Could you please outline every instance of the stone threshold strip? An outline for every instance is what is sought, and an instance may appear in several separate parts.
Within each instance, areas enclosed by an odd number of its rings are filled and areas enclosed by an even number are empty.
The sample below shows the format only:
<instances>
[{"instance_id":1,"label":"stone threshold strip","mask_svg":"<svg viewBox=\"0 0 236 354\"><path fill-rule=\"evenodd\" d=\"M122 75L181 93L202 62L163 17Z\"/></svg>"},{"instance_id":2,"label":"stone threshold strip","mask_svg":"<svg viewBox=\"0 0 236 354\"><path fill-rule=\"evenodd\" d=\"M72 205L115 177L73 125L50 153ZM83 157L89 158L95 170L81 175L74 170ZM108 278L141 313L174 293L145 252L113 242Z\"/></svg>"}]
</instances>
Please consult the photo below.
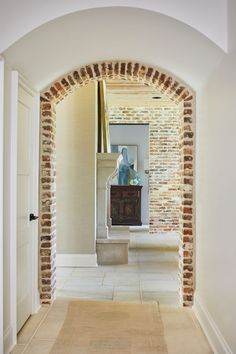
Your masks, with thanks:
<instances>
[{"instance_id":1,"label":"stone threshold strip","mask_svg":"<svg viewBox=\"0 0 236 354\"><path fill-rule=\"evenodd\" d=\"M180 80L169 73L160 69L136 62L124 61L104 61L81 67L66 74L54 82L45 90L41 94L41 151L40 162L41 166L40 181L40 214L41 218L40 231L40 294L42 303L49 304L53 301L56 287L56 166L56 115L55 106L73 91L92 82L104 79L119 79L136 81L156 88L181 107L180 144L180 191L182 203L180 210L180 224L181 222L179 261L180 291L183 306L191 306L193 302L194 284L194 196L193 192L194 182L194 127L195 105L195 93Z\"/></svg>"}]
</instances>

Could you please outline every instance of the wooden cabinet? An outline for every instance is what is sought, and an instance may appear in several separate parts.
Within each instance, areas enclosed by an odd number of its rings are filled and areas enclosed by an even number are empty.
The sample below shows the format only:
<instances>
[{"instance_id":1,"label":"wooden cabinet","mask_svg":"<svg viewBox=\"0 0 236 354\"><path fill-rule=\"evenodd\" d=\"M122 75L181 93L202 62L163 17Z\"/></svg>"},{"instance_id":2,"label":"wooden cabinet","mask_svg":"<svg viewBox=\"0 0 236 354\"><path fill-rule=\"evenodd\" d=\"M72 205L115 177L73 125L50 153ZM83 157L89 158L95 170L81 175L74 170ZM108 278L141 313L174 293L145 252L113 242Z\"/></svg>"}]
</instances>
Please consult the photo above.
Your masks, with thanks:
<instances>
[{"instance_id":1,"label":"wooden cabinet","mask_svg":"<svg viewBox=\"0 0 236 354\"><path fill-rule=\"evenodd\" d=\"M110 204L111 202L110 208L110 212L112 220L112 225L142 225L141 218L141 192L142 186L137 186L129 185L131 186L117 185L112 185L111 187Z\"/></svg>"}]
</instances>

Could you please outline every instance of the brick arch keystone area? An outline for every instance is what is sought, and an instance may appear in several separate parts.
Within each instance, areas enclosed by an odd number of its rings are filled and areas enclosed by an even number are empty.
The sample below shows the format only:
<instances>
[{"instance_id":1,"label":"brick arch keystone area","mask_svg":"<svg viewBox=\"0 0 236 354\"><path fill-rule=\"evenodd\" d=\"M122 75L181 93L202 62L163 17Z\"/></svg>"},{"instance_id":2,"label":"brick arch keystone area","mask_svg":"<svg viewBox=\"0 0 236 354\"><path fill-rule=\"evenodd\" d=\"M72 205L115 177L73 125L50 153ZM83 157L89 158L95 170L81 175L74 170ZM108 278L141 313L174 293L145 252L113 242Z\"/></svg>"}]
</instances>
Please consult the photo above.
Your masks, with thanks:
<instances>
[{"instance_id":1,"label":"brick arch keystone area","mask_svg":"<svg viewBox=\"0 0 236 354\"><path fill-rule=\"evenodd\" d=\"M75 90L92 82L104 79L120 79L137 81L156 88L181 107L180 144L181 159L180 168L180 193L181 197L180 216L180 226L179 269L181 301L184 306L191 306L193 302L195 265L194 264L194 195L193 191L194 183L194 128L195 92L180 80L172 75L158 68L136 62L124 61L106 61L83 66L66 74L54 82L45 90L41 94L41 149L40 164L41 168L40 175L40 288L41 303L49 304L53 301L56 285L56 148L55 144L56 138L56 114L55 107L68 95Z\"/></svg>"}]
</instances>

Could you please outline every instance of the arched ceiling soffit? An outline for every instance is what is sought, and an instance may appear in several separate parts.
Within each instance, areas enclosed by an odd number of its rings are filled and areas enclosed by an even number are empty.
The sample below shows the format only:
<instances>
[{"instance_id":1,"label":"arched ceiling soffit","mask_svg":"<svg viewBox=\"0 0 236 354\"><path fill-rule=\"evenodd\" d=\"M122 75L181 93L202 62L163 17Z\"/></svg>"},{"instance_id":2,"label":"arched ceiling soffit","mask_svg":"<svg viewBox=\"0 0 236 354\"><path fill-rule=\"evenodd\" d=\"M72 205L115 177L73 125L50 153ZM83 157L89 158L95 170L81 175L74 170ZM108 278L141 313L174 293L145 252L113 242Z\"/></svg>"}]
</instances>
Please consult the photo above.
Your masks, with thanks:
<instances>
[{"instance_id":1,"label":"arched ceiling soffit","mask_svg":"<svg viewBox=\"0 0 236 354\"><path fill-rule=\"evenodd\" d=\"M77 12L57 19L47 23L31 32L22 38L4 52L4 56L9 65L18 71L29 80L36 89L41 90L59 77L75 68L88 64L104 60L128 60L142 62L152 66L161 67L179 77L196 90L214 69L225 54L219 47L191 27L169 17L149 11L131 8L117 7L110 7Z\"/></svg>"},{"instance_id":2,"label":"arched ceiling soffit","mask_svg":"<svg viewBox=\"0 0 236 354\"><path fill-rule=\"evenodd\" d=\"M68 0L66 1L60 0L55 3L54 1L34 0L23 0L19 1L11 0L1 0L0 25L0 33L4 33L0 42L0 53L7 49L11 45L22 37L36 28L59 17L78 11L104 7L117 7L117 6L137 8L151 11L169 16L190 26L204 35L222 49L227 51L227 0L180 0L176 1L170 0L161 0L157 1L149 0L82 0Z\"/></svg>"}]
</instances>

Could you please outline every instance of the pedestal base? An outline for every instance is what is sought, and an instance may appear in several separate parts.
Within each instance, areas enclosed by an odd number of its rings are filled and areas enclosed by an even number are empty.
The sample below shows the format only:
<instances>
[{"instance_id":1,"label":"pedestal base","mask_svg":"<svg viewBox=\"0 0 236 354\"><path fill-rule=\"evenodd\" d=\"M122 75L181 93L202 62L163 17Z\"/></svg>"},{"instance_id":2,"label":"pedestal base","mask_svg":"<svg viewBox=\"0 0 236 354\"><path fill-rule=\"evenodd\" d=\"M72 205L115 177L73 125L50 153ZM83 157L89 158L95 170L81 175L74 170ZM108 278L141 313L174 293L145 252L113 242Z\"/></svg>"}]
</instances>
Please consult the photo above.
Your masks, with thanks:
<instances>
[{"instance_id":1,"label":"pedestal base","mask_svg":"<svg viewBox=\"0 0 236 354\"><path fill-rule=\"evenodd\" d=\"M96 242L97 261L98 265L112 265L127 264L128 262L128 252L129 240L127 239L98 239Z\"/></svg>"}]
</instances>

